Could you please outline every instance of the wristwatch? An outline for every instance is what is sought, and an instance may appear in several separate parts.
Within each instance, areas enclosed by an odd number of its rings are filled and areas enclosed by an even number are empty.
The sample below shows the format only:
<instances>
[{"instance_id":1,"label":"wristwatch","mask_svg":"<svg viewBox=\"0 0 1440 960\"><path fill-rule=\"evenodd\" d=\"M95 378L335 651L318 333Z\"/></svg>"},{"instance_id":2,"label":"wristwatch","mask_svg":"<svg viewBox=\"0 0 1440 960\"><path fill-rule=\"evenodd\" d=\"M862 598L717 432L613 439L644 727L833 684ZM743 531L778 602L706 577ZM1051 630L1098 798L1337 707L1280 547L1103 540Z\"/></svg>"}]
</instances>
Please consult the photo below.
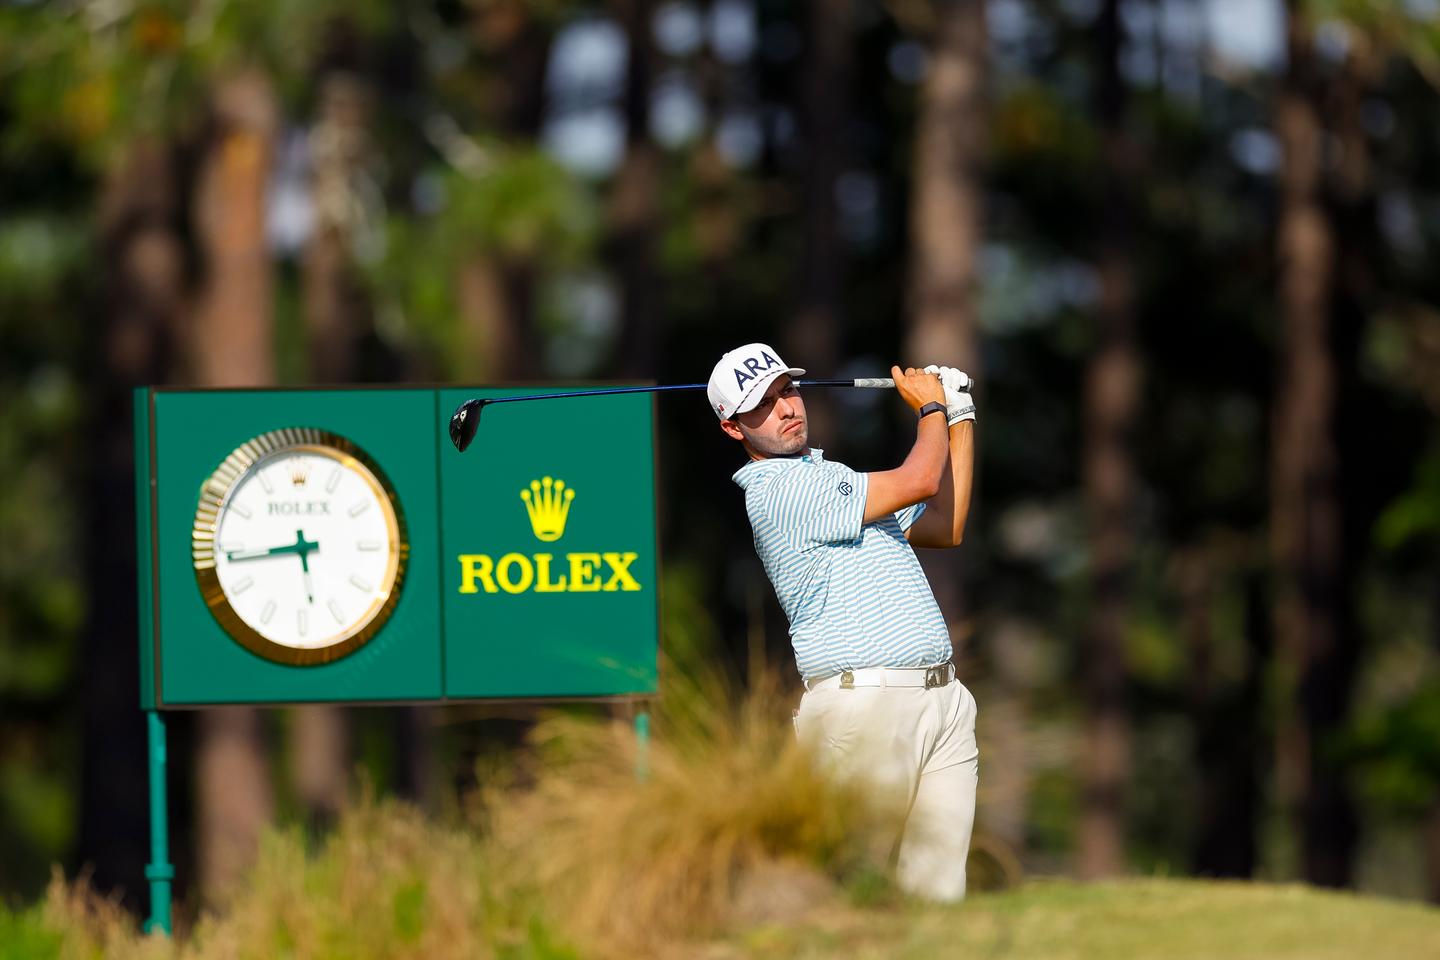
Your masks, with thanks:
<instances>
[{"instance_id":1,"label":"wristwatch","mask_svg":"<svg viewBox=\"0 0 1440 960\"><path fill-rule=\"evenodd\" d=\"M947 409L946 404L936 401L932 401L923 405L917 412L917 419L922 419L926 416L935 412L946 413Z\"/></svg>"}]
</instances>

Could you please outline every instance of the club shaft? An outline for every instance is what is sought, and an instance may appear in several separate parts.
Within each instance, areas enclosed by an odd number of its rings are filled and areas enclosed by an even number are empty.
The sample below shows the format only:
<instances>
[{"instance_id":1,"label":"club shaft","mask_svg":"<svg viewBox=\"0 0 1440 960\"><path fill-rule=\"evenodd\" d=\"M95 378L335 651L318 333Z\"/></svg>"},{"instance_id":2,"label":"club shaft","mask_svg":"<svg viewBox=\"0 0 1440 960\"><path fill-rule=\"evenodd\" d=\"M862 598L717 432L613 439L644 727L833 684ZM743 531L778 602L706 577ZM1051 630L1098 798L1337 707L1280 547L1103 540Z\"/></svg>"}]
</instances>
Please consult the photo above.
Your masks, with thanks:
<instances>
[{"instance_id":1,"label":"club shaft","mask_svg":"<svg viewBox=\"0 0 1440 960\"><path fill-rule=\"evenodd\" d=\"M536 394L480 399L484 404L579 397L642 393L650 393L707 389L707 383L609 388L546 394ZM854 379L797 380L796 386L838 386L873 389L886 389L895 387L891 378L862 378Z\"/></svg>"}]
</instances>

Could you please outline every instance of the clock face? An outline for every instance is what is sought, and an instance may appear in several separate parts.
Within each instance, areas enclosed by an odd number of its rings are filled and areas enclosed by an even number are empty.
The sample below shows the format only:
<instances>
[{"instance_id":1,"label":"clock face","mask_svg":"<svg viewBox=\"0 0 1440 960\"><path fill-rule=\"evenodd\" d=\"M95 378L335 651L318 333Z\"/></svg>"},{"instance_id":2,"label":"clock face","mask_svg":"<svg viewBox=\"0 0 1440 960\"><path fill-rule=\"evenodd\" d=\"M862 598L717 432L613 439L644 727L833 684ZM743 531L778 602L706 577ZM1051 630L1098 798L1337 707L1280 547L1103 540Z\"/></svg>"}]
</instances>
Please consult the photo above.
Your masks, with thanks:
<instances>
[{"instance_id":1,"label":"clock face","mask_svg":"<svg viewBox=\"0 0 1440 960\"><path fill-rule=\"evenodd\" d=\"M196 573L206 602L227 632L254 653L286 664L326 663L356 650L380 630L398 600L408 552L403 521L394 494L379 467L344 437L313 429L287 429L264 434L238 447L204 485L196 518L193 545Z\"/></svg>"}]
</instances>

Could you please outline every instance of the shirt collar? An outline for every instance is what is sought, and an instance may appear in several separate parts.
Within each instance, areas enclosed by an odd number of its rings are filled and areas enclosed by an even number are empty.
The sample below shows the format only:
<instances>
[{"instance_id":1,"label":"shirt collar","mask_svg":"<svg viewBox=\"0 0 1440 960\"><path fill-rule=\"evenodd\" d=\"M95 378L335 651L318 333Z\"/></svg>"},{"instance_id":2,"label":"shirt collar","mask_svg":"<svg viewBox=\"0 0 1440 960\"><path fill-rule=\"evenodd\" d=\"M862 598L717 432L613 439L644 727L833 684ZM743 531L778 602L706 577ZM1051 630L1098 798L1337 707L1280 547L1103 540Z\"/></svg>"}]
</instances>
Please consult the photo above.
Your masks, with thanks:
<instances>
[{"instance_id":1,"label":"shirt collar","mask_svg":"<svg viewBox=\"0 0 1440 960\"><path fill-rule=\"evenodd\" d=\"M743 489L760 478L806 462L815 463L824 463L823 448L811 447L808 454L785 457L774 457L749 461L733 474L732 480Z\"/></svg>"}]
</instances>

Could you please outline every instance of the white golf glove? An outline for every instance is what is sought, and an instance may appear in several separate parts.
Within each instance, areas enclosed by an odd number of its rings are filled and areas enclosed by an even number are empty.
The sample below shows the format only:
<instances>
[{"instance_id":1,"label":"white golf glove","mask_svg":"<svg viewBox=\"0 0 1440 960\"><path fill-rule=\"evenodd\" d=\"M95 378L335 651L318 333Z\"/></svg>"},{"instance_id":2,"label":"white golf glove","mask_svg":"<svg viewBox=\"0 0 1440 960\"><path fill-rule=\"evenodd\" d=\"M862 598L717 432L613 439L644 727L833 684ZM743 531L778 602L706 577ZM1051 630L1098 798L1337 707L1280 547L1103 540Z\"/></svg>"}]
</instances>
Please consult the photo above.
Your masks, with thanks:
<instances>
[{"instance_id":1,"label":"white golf glove","mask_svg":"<svg viewBox=\"0 0 1440 960\"><path fill-rule=\"evenodd\" d=\"M944 389L947 409L947 425L953 425L962 420L976 420L975 405L969 390L971 383L969 376L965 372L951 367L932 364L923 368L925 372L935 375L940 379Z\"/></svg>"}]
</instances>

